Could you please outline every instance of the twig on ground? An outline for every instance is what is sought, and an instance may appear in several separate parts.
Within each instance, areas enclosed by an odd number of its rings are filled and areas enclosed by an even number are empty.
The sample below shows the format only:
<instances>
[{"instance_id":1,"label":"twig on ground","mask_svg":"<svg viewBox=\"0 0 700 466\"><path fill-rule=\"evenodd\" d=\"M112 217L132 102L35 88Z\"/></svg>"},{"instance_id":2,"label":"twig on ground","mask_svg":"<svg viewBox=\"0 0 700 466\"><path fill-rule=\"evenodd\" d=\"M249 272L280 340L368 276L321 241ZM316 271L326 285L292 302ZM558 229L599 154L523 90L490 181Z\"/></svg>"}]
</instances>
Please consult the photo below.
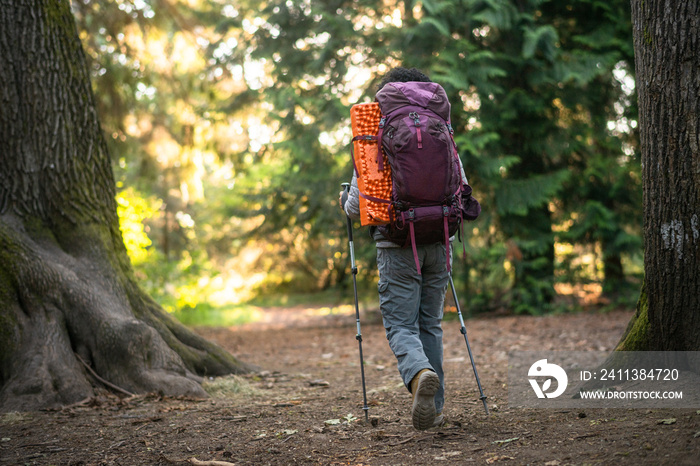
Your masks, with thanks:
<instances>
[{"instance_id":1,"label":"twig on ground","mask_svg":"<svg viewBox=\"0 0 700 466\"><path fill-rule=\"evenodd\" d=\"M64 410L69 410L76 407L88 405L93 399L94 398L89 396L84 399L69 405L62 406L61 409Z\"/></svg>"},{"instance_id":2,"label":"twig on ground","mask_svg":"<svg viewBox=\"0 0 700 466\"><path fill-rule=\"evenodd\" d=\"M407 443L411 441L415 440L420 436L414 435L413 436L398 442L388 444L387 446L396 446Z\"/></svg>"},{"instance_id":3,"label":"twig on ground","mask_svg":"<svg viewBox=\"0 0 700 466\"><path fill-rule=\"evenodd\" d=\"M112 389L128 396L133 396L136 395L104 379L97 374L82 358L78 353L74 353L77 358L90 373L92 375L100 382L108 387Z\"/></svg>"},{"instance_id":4,"label":"twig on ground","mask_svg":"<svg viewBox=\"0 0 700 466\"><path fill-rule=\"evenodd\" d=\"M195 457L189 459L189 462L194 465L201 466L235 466L235 463L230 463L230 462L214 460L204 461L197 460Z\"/></svg>"}]
</instances>

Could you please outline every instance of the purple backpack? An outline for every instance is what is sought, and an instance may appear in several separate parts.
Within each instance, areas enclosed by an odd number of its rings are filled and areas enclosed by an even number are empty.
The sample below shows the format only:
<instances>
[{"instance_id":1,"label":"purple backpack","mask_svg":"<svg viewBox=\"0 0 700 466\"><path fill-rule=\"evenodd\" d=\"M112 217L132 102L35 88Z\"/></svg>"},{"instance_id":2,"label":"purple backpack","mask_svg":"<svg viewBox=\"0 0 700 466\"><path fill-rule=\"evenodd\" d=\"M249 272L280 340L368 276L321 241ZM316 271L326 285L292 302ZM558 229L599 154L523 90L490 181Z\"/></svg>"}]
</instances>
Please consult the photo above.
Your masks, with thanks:
<instances>
[{"instance_id":1,"label":"purple backpack","mask_svg":"<svg viewBox=\"0 0 700 466\"><path fill-rule=\"evenodd\" d=\"M473 220L480 214L480 205L471 195L471 187L463 183L457 150L450 121L450 104L444 90L439 84L430 82L393 82L385 85L376 95L382 114L377 139L382 146L391 167L393 191L389 210L391 223L377 227L388 240L406 247L412 246L418 274L421 270L415 245L444 242L447 250L447 268L450 272L450 255L449 238L456 233L464 218ZM378 157L379 169L383 169L383 161Z\"/></svg>"}]
</instances>

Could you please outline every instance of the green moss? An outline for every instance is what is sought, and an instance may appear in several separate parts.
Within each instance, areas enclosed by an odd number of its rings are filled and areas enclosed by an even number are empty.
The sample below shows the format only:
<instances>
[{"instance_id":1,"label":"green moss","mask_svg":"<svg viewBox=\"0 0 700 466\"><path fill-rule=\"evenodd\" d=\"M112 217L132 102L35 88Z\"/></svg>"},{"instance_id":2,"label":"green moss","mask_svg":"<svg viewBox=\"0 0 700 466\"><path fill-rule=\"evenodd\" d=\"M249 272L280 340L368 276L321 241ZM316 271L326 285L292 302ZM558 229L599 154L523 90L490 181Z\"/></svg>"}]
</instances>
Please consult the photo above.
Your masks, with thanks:
<instances>
[{"instance_id":1,"label":"green moss","mask_svg":"<svg viewBox=\"0 0 700 466\"><path fill-rule=\"evenodd\" d=\"M78 226L69 222L53 225L53 232L57 242L65 252L79 258L89 253L92 259L100 262L98 266L113 269L116 273L129 272L131 268L126 250L121 242L121 236L113 237L114 231L107 225L91 221L86 221ZM84 245L92 245L88 250Z\"/></svg>"},{"instance_id":2,"label":"green moss","mask_svg":"<svg viewBox=\"0 0 700 466\"><path fill-rule=\"evenodd\" d=\"M11 358L18 346L18 322L13 310L16 306L12 303L16 301L13 281L6 269L0 269L0 365L4 365L6 359ZM4 263L8 264L6 254L0 254Z\"/></svg>"},{"instance_id":3,"label":"green moss","mask_svg":"<svg viewBox=\"0 0 700 466\"><path fill-rule=\"evenodd\" d=\"M76 31L70 27L73 25L73 17L70 8L70 2L46 2L43 9L46 16L46 22L49 27L57 27L65 30L66 37L73 37Z\"/></svg>"},{"instance_id":4,"label":"green moss","mask_svg":"<svg viewBox=\"0 0 700 466\"><path fill-rule=\"evenodd\" d=\"M12 357L18 345L17 331L17 322L15 316L8 312L3 312L0 316L0 353L2 356L0 359L0 364L3 364L5 359Z\"/></svg>"},{"instance_id":5,"label":"green moss","mask_svg":"<svg viewBox=\"0 0 700 466\"><path fill-rule=\"evenodd\" d=\"M12 358L19 345L21 337L17 313L20 312L21 306L18 300L18 284L17 277L21 264L22 259L26 260L27 252L20 239L21 234L4 224L0 224L0 264L3 264L0 268L0 366L4 366L6 362Z\"/></svg>"},{"instance_id":6,"label":"green moss","mask_svg":"<svg viewBox=\"0 0 700 466\"><path fill-rule=\"evenodd\" d=\"M239 397L246 398L253 396L258 396L263 395L261 391L253 387L248 381L241 377L233 375L223 377L211 378L203 382L202 386L209 395L215 398L227 398L234 399Z\"/></svg>"},{"instance_id":7,"label":"green moss","mask_svg":"<svg viewBox=\"0 0 700 466\"><path fill-rule=\"evenodd\" d=\"M648 304L646 290L643 286L637 306L635 315L630 322L625 334L614 351L647 351L649 347L649 331Z\"/></svg>"},{"instance_id":8,"label":"green moss","mask_svg":"<svg viewBox=\"0 0 700 466\"><path fill-rule=\"evenodd\" d=\"M26 412L20 412L14 411L12 412L8 412L4 414L0 417L0 425L12 425L24 423L33 420L30 414Z\"/></svg>"},{"instance_id":9,"label":"green moss","mask_svg":"<svg viewBox=\"0 0 700 466\"><path fill-rule=\"evenodd\" d=\"M56 238L50 228L46 226L43 220L38 217L31 215L27 215L22 218L22 222L27 236L29 236L34 242L47 241L56 242Z\"/></svg>"}]
</instances>

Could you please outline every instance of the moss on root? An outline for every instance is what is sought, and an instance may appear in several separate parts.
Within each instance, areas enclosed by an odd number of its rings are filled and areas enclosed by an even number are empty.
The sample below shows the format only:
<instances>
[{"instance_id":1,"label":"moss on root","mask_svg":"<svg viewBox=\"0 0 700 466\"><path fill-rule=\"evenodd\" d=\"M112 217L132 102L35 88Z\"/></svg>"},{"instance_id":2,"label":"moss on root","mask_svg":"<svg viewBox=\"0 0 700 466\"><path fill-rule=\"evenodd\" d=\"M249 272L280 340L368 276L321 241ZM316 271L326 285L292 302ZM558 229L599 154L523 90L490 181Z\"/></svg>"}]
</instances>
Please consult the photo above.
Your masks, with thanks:
<instances>
[{"instance_id":1,"label":"moss on root","mask_svg":"<svg viewBox=\"0 0 700 466\"><path fill-rule=\"evenodd\" d=\"M19 336L17 330L18 326L15 316L10 312L3 312L0 315L0 370L7 360L10 360L14 354L19 344ZM0 304L4 304L2 296L0 298ZM0 372L0 382L2 382L2 375Z\"/></svg>"},{"instance_id":2,"label":"moss on root","mask_svg":"<svg viewBox=\"0 0 700 466\"><path fill-rule=\"evenodd\" d=\"M0 251L0 263L6 265L0 269L0 364L2 364L13 355L19 343L18 326L17 318L13 311L16 300L16 282L12 276L8 266L15 259L12 255L14 249L11 247L13 244L8 237L2 237L0 241L2 248ZM0 231L0 235L5 234Z\"/></svg>"},{"instance_id":3,"label":"moss on root","mask_svg":"<svg viewBox=\"0 0 700 466\"><path fill-rule=\"evenodd\" d=\"M648 304L646 291L645 287L642 287L635 314L628 326L627 330L615 349L615 351L649 351L649 331Z\"/></svg>"}]
</instances>

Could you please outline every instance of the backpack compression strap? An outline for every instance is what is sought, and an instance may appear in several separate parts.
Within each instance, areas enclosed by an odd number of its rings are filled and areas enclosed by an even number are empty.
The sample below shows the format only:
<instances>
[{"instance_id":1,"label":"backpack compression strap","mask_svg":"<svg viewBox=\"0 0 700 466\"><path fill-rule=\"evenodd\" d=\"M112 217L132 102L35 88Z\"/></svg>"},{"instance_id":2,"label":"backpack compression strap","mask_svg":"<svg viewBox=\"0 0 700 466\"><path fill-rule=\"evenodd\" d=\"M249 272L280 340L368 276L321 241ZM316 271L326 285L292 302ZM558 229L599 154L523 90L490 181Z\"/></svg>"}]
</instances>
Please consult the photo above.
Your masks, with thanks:
<instances>
[{"instance_id":1,"label":"backpack compression strap","mask_svg":"<svg viewBox=\"0 0 700 466\"><path fill-rule=\"evenodd\" d=\"M401 213L401 217L404 223L408 222L411 246L418 275L422 275L415 237L414 223L415 213L413 209L410 209ZM446 266L448 274L451 273L451 251L449 236L449 228L448 224L449 210L448 206L443 205L443 219L444 237L446 252Z\"/></svg>"},{"instance_id":2,"label":"backpack compression strap","mask_svg":"<svg viewBox=\"0 0 700 466\"><path fill-rule=\"evenodd\" d=\"M385 123L386 123L387 116L382 116L379 122L378 128L378 132L375 138L380 146L381 146ZM377 152L377 163L378 171L384 171L384 162L381 147Z\"/></svg>"},{"instance_id":3,"label":"backpack compression strap","mask_svg":"<svg viewBox=\"0 0 700 466\"><path fill-rule=\"evenodd\" d=\"M351 142L351 154L356 175L359 176L359 172L356 165L354 155L354 146L352 142L359 141L377 141L378 145L381 140L382 127L380 126L379 135L359 135L352 138ZM379 150L377 152L376 160L378 167L378 171L384 171L384 166L382 152L383 151ZM381 121L380 125L382 125Z\"/></svg>"},{"instance_id":4,"label":"backpack compression strap","mask_svg":"<svg viewBox=\"0 0 700 466\"><path fill-rule=\"evenodd\" d=\"M376 140L376 136L372 135L359 135L352 138L350 146L351 157L353 162L353 166L355 173L355 175L359 178L360 175L357 166L354 155L354 146L353 142L358 141L371 141Z\"/></svg>"},{"instance_id":5,"label":"backpack compression strap","mask_svg":"<svg viewBox=\"0 0 700 466\"><path fill-rule=\"evenodd\" d=\"M418 275L421 275L421 269L417 251L414 226L415 211L412 208L407 211L402 212L401 215L403 221L406 222L406 215L408 212L408 219L410 236L410 240L416 268Z\"/></svg>"}]
</instances>

